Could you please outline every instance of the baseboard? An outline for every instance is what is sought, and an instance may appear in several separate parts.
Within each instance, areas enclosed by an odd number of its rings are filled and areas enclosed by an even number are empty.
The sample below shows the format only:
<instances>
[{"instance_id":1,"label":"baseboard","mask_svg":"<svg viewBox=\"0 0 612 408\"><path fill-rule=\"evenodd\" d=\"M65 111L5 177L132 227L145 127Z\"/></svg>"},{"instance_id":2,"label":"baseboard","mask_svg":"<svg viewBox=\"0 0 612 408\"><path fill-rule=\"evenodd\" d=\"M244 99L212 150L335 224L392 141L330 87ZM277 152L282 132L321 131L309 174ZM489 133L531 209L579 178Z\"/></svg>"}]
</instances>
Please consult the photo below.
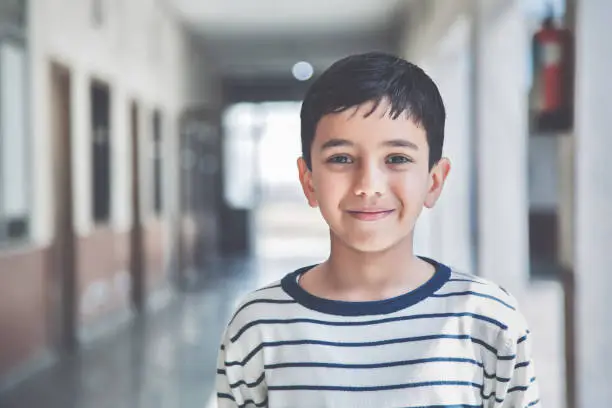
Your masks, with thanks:
<instances>
[{"instance_id":1,"label":"baseboard","mask_svg":"<svg viewBox=\"0 0 612 408\"><path fill-rule=\"evenodd\" d=\"M0 378L0 393L4 393L17 386L24 381L30 378L34 375L54 365L58 360L58 356L47 349L39 352L34 356L16 368L10 371L4 378Z\"/></svg>"}]
</instances>

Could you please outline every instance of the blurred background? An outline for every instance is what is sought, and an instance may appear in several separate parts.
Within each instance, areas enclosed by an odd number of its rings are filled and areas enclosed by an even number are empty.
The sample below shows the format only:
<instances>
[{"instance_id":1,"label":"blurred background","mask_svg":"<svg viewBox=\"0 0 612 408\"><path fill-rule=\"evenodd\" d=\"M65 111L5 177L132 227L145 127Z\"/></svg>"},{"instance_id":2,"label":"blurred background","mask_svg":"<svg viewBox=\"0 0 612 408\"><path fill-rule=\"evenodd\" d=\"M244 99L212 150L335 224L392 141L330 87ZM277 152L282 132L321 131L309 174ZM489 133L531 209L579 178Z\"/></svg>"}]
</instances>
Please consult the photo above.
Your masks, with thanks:
<instances>
[{"instance_id":1,"label":"blurred background","mask_svg":"<svg viewBox=\"0 0 612 408\"><path fill-rule=\"evenodd\" d=\"M535 357L544 406L555 408L612 407L612 295L612 178L608 172L612 147L612 44L612 3L608 0L343 0L280 1L266 0L0 0L0 408L213 407L216 357L220 336L235 305L247 292L279 278L299 266L324 260L328 253L326 224L301 196L295 161L300 154L299 104L309 84L334 61L349 54L375 50L392 52L422 66L440 86L448 111L445 152L454 167L439 206L421 216L416 233L417 252L500 283L518 298L533 330Z\"/></svg>"}]
</instances>

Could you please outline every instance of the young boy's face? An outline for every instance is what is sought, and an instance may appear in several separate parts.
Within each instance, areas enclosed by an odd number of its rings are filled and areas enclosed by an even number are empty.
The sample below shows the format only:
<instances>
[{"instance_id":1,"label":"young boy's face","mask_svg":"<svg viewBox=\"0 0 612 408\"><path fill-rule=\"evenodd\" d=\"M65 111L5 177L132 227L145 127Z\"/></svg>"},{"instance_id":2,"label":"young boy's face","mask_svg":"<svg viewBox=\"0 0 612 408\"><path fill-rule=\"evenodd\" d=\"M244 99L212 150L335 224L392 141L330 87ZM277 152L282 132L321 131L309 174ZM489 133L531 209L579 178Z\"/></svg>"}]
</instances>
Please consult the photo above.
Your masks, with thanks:
<instances>
[{"instance_id":1,"label":"young boy's face","mask_svg":"<svg viewBox=\"0 0 612 408\"><path fill-rule=\"evenodd\" d=\"M385 250L407 239L411 240L415 224L423 206L431 208L437 201L450 168L448 160L442 159L429 171L429 148L424 128L418 126L403 114L393 121L388 114L389 105L383 102L372 115L364 119L364 114L370 111L373 105L369 103L338 113L324 116L318 124L311 151L312 171L309 171L303 159L298 160L301 184L310 205L319 207L333 234L351 248L364 252L377 252Z\"/></svg>"}]
</instances>

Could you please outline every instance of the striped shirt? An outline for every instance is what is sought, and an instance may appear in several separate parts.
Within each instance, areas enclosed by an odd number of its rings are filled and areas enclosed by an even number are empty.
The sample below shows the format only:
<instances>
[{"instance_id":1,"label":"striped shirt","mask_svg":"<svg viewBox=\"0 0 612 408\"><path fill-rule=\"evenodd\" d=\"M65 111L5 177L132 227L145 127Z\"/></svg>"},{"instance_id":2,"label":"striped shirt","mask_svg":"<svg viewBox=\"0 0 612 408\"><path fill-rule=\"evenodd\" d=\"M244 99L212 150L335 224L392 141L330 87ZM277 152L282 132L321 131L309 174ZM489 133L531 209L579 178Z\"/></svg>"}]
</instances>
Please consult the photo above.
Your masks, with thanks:
<instances>
[{"instance_id":1,"label":"striped shirt","mask_svg":"<svg viewBox=\"0 0 612 408\"><path fill-rule=\"evenodd\" d=\"M342 407L352 408L365 407L457 407L516 408L541 407L534 367L530 352L530 332L514 298L499 286L478 277L458 272L427 258L437 268L433 277L419 288L406 294L388 300L364 302L344 302L318 298L303 290L298 283L300 275L312 267L305 267L289 274L280 281L252 293L241 303L225 331L219 354L217 372L217 400L219 408L252 407L293 408Z\"/></svg>"}]
</instances>

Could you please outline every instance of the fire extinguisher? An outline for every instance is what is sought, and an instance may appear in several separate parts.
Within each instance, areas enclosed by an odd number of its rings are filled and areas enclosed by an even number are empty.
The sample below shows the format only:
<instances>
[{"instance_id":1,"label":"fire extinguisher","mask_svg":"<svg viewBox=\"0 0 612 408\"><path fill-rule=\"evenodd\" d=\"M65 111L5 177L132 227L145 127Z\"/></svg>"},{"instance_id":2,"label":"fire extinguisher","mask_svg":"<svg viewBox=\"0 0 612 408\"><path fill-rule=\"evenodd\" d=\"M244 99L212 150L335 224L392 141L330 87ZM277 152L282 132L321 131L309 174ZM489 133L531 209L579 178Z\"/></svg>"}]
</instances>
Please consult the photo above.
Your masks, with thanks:
<instances>
[{"instance_id":1,"label":"fire extinguisher","mask_svg":"<svg viewBox=\"0 0 612 408\"><path fill-rule=\"evenodd\" d=\"M535 125L538 131L567 130L573 124L573 71L572 38L569 30L556 26L551 15L544 19L540 28L533 37L534 76L531 108L534 115Z\"/></svg>"}]
</instances>

